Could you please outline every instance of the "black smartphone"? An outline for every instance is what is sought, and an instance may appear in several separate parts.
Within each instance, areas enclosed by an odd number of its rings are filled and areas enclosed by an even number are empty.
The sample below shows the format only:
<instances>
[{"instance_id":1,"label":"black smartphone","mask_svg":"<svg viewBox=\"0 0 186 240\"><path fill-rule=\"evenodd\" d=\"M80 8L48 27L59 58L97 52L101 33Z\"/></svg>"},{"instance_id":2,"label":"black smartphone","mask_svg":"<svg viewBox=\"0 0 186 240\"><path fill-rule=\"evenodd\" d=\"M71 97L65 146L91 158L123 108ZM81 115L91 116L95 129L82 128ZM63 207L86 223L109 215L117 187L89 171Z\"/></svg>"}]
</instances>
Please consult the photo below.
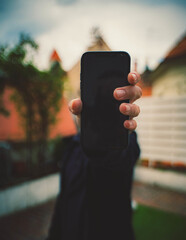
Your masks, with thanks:
<instances>
[{"instance_id":1,"label":"black smartphone","mask_svg":"<svg viewBox=\"0 0 186 240\"><path fill-rule=\"evenodd\" d=\"M130 57L127 52L119 51L102 51L98 52L86 52L82 55L81 62L81 81L80 85L81 93L81 98L83 106L81 117L81 144L85 153L90 154L96 154L103 153L114 150L120 150L126 148L128 144L128 130L123 126L124 121L128 119L128 117L120 113L119 107L122 102L129 102L129 100L117 101L113 96L114 89L124 86L129 85L127 78L128 74L130 71Z\"/></svg>"}]
</instances>

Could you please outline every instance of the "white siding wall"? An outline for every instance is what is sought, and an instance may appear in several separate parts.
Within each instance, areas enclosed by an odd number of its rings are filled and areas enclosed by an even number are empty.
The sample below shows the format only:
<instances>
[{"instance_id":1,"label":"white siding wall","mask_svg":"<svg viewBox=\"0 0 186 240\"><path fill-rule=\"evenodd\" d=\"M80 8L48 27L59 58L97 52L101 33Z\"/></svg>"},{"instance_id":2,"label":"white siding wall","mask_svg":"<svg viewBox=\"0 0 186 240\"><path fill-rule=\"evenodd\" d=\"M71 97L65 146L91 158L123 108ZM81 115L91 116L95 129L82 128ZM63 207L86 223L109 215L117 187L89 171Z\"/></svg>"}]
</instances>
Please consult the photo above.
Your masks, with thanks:
<instances>
[{"instance_id":1,"label":"white siding wall","mask_svg":"<svg viewBox=\"0 0 186 240\"><path fill-rule=\"evenodd\" d=\"M174 67L173 67L169 69L163 73L153 82L152 93L153 96L173 96L186 95L186 67L183 63L182 65Z\"/></svg>"},{"instance_id":2,"label":"white siding wall","mask_svg":"<svg viewBox=\"0 0 186 240\"><path fill-rule=\"evenodd\" d=\"M145 158L151 161L165 161L178 162L182 162L186 164L186 96L181 97L145 97L140 99L137 103L141 109L141 115L137 118L138 126L137 130L139 141L141 148L141 158Z\"/></svg>"}]
</instances>

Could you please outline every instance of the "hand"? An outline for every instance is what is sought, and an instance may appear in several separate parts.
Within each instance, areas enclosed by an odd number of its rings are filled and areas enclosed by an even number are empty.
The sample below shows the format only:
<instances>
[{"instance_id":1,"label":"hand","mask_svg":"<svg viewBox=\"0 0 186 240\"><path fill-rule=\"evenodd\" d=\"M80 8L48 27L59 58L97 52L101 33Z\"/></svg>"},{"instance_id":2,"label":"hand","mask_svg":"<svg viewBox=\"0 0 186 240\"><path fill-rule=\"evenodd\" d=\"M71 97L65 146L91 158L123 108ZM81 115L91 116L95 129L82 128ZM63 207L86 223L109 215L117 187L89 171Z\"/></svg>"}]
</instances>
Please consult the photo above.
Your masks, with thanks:
<instances>
[{"instance_id":1,"label":"hand","mask_svg":"<svg viewBox=\"0 0 186 240\"><path fill-rule=\"evenodd\" d=\"M128 76L128 81L131 85L123 87L120 87L114 90L113 95L115 99L120 101L122 100L129 99L129 103L121 103L119 110L122 114L130 116L128 121L127 119L124 123L124 127L132 131L136 129L137 125L136 121L133 118L139 115L140 111L140 107L133 103L142 96L142 91L140 87L136 86L136 84L140 79L140 75L136 72L130 72ZM69 109L71 112L79 117L81 113L82 109L82 103L80 99L78 99L80 98L72 100L69 104Z\"/></svg>"}]
</instances>

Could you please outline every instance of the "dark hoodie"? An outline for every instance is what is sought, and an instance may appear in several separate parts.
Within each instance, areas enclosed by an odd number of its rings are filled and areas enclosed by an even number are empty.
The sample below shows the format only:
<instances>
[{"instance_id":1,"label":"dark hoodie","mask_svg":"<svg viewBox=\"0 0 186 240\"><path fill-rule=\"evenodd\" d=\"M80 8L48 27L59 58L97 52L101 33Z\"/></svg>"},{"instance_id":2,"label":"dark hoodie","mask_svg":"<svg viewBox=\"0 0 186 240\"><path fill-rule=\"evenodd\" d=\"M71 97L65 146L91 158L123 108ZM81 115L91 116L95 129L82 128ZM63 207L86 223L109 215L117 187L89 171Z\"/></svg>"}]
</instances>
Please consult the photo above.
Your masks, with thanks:
<instances>
[{"instance_id":1,"label":"dark hoodie","mask_svg":"<svg viewBox=\"0 0 186 240\"><path fill-rule=\"evenodd\" d=\"M80 145L79 135L75 136L69 146L65 154L63 161L61 184L61 190L57 200L52 221L52 222L47 240L133 240L134 238L132 227L131 194L132 179L133 173L133 168L139 156L140 150L137 141L137 137L135 132L131 132L128 148L120 152L114 152L110 153L106 156L98 157L87 157L83 152Z\"/></svg>"}]
</instances>

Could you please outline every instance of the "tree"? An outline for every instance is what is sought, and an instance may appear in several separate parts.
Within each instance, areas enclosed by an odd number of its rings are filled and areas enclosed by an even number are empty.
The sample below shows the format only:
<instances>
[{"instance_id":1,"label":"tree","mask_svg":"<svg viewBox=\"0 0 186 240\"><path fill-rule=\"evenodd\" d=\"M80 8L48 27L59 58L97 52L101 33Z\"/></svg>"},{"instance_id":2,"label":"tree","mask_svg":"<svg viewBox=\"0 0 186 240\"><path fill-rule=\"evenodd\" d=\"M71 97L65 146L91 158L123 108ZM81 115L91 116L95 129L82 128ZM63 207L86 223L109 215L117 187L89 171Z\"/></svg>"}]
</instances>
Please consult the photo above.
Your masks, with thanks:
<instances>
[{"instance_id":1,"label":"tree","mask_svg":"<svg viewBox=\"0 0 186 240\"><path fill-rule=\"evenodd\" d=\"M5 88L10 87L15 90L12 98L18 111L23 120L23 125L26 135L27 142L29 147L29 155L28 160L30 167L32 164L32 154L33 142L39 142L45 145L48 138L50 125L55 123L56 119L56 114L60 109L60 103L61 103L64 81L66 73L64 72L59 63L55 63L48 71L40 71L29 57L30 52L36 51L39 47L30 36L25 34L21 34L18 42L14 47L4 46L0 46L0 97L2 96ZM8 116L8 112L3 105L2 99L0 98L0 113ZM39 162L43 162L45 159L44 154L40 154Z\"/></svg>"}]
</instances>

